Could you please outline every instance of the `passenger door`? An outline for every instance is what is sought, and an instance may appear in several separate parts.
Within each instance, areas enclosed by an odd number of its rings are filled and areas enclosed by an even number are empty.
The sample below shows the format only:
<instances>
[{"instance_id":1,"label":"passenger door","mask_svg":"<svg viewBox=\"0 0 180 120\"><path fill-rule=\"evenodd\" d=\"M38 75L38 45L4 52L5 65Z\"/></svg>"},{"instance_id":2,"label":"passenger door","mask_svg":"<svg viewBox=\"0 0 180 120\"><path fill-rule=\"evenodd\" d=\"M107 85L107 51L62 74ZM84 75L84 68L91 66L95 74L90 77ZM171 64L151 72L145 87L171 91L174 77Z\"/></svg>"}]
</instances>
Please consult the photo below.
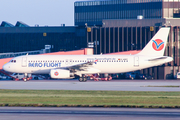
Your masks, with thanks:
<instances>
[{"instance_id":1,"label":"passenger door","mask_svg":"<svg viewBox=\"0 0 180 120\"><path fill-rule=\"evenodd\" d=\"M134 57L134 66L137 67L139 66L139 57Z\"/></svg>"},{"instance_id":2,"label":"passenger door","mask_svg":"<svg viewBox=\"0 0 180 120\"><path fill-rule=\"evenodd\" d=\"M23 57L22 60L22 67L27 67L27 57Z\"/></svg>"}]
</instances>

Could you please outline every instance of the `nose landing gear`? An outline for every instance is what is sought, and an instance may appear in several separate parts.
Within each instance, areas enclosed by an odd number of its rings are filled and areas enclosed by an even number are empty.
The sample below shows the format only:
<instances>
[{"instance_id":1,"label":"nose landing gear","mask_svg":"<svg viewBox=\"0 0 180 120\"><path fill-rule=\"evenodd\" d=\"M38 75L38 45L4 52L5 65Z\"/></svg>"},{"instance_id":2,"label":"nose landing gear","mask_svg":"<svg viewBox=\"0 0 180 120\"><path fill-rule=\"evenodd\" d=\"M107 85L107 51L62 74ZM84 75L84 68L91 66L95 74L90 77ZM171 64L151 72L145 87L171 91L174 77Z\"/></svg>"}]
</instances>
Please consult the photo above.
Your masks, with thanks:
<instances>
[{"instance_id":1,"label":"nose landing gear","mask_svg":"<svg viewBox=\"0 0 180 120\"><path fill-rule=\"evenodd\" d=\"M27 73L24 73L24 76L23 81L26 82L27 82L27 79L29 82L30 78L29 78Z\"/></svg>"}]
</instances>

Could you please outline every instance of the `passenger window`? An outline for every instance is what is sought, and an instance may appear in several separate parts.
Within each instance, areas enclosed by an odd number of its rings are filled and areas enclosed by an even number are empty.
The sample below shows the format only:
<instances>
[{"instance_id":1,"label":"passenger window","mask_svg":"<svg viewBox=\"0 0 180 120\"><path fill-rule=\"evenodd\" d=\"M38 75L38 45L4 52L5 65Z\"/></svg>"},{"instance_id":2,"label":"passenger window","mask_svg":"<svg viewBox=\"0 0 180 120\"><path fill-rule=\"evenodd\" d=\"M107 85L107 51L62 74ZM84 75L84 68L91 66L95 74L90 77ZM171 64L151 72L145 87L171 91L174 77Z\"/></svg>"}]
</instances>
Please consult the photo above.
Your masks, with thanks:
<instances>
[{"instance_id":1,"label":"passenger window","mask_svg":"<svg viewBox=\"0 0 180 120\"><path fill-rule=\"evenodd\" d=\"M13 60L10 61L13 62Z\"/></svg>"},{"instance_id":2,"label":"passenger window","mask_svg":"<svg viewBox=\"0 0 180 120\"><path fill-rule=\"evenodd\" d=\"M14 60L14 63L16 63L16 60Z\"/></svg>"}]
</instances>

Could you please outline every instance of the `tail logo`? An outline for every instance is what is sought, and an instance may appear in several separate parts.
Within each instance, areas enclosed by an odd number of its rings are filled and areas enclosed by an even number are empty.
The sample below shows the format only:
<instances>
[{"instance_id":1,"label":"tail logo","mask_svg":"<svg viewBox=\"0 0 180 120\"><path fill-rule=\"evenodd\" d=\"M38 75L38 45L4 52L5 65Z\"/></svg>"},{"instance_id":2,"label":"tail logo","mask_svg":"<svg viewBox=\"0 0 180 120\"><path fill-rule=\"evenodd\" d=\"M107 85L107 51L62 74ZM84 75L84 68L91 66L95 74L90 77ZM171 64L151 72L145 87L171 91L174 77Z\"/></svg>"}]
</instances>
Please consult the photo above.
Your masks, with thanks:
<instances>
[{"instance_id":1,"label":"tail logo","mask_svg":"<svg viewBox=\"0 0 180 120\"><path fill-rule=\"evenodd\" d=\"M157 40L153 40L153 44L152 45L153 49L157 51L161 51L164 47L164 42L160 39L155 39Z\"/></svg>"},{"instance_id":2,"label":"tail logo","mask_svg":"<svg viewBox=\"0 0 180 120\"><path fill-rule=\"evenodd\" d=\"M54 75L57 76L60 74L57 72L55 72Z\"/></svg>"}]
</instances>

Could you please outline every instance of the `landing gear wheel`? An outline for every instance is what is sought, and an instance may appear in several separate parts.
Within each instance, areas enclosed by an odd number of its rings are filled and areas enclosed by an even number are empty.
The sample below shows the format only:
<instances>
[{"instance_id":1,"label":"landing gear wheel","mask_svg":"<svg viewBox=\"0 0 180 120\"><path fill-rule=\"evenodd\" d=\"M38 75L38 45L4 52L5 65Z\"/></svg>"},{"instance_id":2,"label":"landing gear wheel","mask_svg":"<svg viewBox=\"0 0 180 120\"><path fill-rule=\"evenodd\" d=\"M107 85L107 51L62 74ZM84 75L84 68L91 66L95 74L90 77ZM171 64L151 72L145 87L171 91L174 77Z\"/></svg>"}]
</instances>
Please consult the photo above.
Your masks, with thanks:
<instances>
[{"instance_id":1,"label":"landing gear wheel","mask_svg":"<svg viewBox=\"0 0 180 120\"><path fill-rule=\"evenodd\" d=\"M79 77L79 81L82 82L83 80L83 78L81 77Z\"/></svg>"},{"instance_id":2,"label":"landing gear wheel","mask_svg":"<svg viewBox=\"0 0 180 120\"><path fill-rule=\"evenodd\" d=\"M83 81L86 82L87 80L86 76L85 78L84 76Z\"/></svg>"},{"instance_id":3,"label":"landing gear wheel","mask_svg":"<svg viewBox=\"0 0 180 120\"><path fill-rule=\"evenodd\" d=\"M80 77L79 80L81 82L86 82L87 80L87 78L85 77Z\"/></svg>"},{"instance_id":4,"label":"landing gear wheel","mask_svg":"<svg viewBox=\"0 0 180 120\"><path fill-rule=\"evenodd\" d=\"M24 82L28 81L26 80L28 79L24 78Z\"/></svg>"}]
</instances>

